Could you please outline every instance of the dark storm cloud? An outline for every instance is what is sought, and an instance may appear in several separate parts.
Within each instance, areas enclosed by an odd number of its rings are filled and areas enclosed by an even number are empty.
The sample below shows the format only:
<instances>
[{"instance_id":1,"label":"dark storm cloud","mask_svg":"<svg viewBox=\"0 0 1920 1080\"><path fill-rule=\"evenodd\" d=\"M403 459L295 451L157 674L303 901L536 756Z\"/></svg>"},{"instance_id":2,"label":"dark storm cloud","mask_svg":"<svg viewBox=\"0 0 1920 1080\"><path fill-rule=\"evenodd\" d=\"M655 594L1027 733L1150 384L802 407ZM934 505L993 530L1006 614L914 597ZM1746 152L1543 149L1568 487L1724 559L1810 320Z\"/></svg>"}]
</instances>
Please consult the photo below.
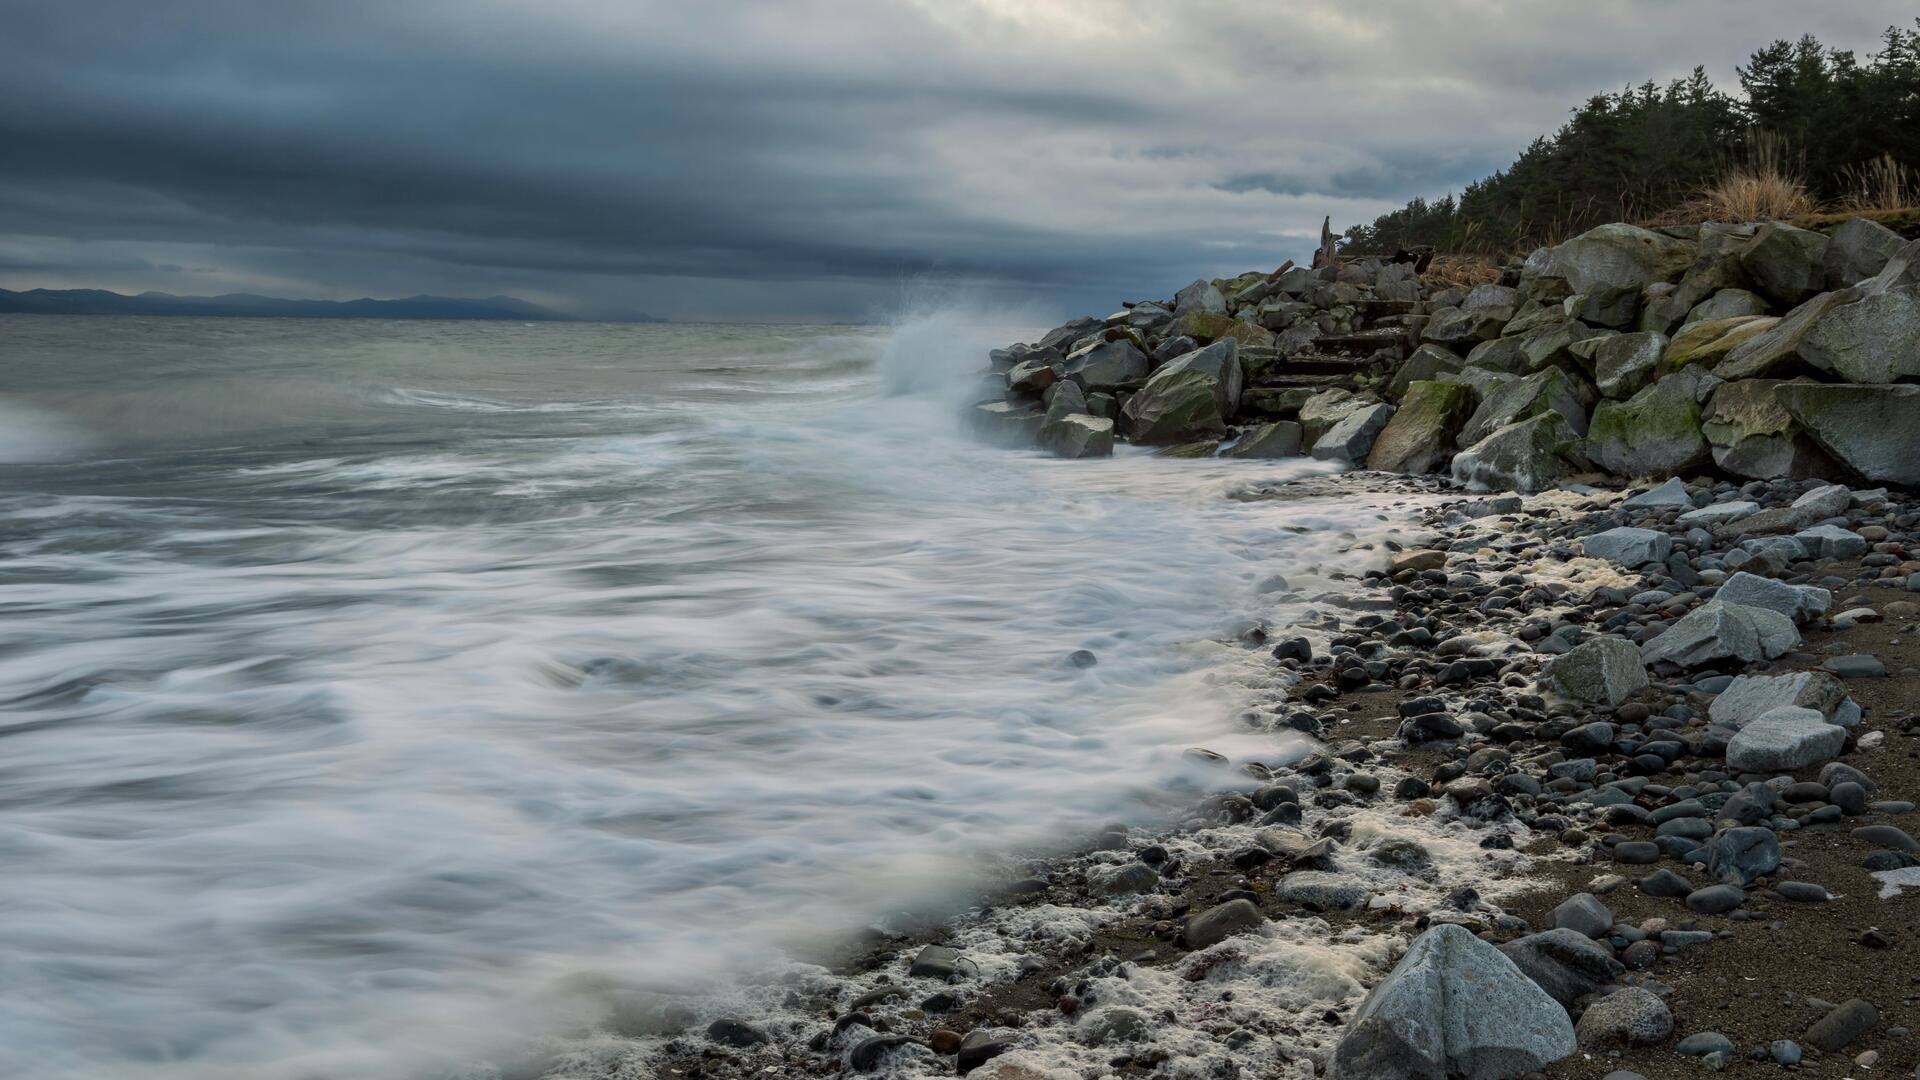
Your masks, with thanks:
<instances>
[{"instance_id":1,"label":"dark storm cloud","mask_svg":"<svg viewBox=\"0 0 1920 1080\"><path fill-rule=\"evenodd\" d=\"M1902 12L1875 2L1817 15L1783 2L1508 4L1472 0L1329 5L866 0L707 3L389 4L127 3L13 3L0 42L0 285L79 284L206 291L208 285L319 295L512 291L586 305L656 306L675 316L865 316L906 278L927 275L1081 307L1170 290L1184 279L1304 254L1324 213L1350 223L1416 194L1439 194L1497 166L1585 94L1707 63L1720 75L1764 38L1813 30L1839 43L1865 42ZM1728 37L1732 15L1752 31Z\"/></svg>"}]
</instances>

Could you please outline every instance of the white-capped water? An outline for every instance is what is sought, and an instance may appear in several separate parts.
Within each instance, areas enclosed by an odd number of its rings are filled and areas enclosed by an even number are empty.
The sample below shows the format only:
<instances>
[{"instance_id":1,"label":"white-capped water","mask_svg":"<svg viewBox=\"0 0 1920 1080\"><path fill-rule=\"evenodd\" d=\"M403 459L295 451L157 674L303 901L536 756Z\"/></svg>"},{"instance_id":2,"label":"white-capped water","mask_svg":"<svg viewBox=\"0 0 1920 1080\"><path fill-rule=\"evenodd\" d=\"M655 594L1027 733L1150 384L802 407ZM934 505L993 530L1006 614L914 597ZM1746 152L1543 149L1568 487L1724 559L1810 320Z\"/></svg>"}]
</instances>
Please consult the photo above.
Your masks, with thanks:
<instances>
[{"instance_id":1,"label":"white-capped water","mask_svg":"<svg viewBox=\"0 0 1920 1080\"><path fill-rule=\"evenodd\" d=\"M1063 462L976 445L959 431L949 386L1001 331L938 316L888 330L14 317L0 319L0 397L56 434L0 472L0 1076L35 1078L316 1078L461 1074L547 1032L594 1023L605 986L697 987L835 934L961 898L992 859L1115 820L1150 820L1189 745L1278 761L1292 748L1238 718L1269 669L1233 628L1274 609L1261 583L1339 559L1338 530L1372 523L1367 505L1231 501L1228 491L1322 468L1316 464L1151 459Z\"/></svg>"}]
</instances>

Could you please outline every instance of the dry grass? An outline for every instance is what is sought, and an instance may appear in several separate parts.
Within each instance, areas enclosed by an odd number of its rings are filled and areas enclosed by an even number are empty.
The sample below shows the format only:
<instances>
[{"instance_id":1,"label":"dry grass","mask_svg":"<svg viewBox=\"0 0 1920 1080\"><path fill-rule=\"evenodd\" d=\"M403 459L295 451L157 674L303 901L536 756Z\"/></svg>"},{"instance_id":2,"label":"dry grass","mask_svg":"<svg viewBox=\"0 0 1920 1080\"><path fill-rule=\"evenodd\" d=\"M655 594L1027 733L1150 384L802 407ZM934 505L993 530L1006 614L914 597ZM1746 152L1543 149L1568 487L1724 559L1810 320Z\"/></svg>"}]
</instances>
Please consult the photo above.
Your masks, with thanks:
<instances>
[{"instance_id":1,"label":"dry grass","mask_svg":"<svg viewBox=\"0 0 1920 1080\"><path fill-rule=\"evenodd\" d=\"M1841 210L1865 213L1887 213L1920 208L1920 177L1887 154L1863 165L1846 169L1844 174L1850 190L1840 203Z\"/></svg>"},{"instance_id":2,"label":"dry grass","mask_svg":"<svg viewBox=\"0 0 1920 1080\"><path fill-rule=\"evenodd\" d=\"M1734 223L1767 220L1786 220L1818 211L1819 207L1800 178L1801 169L1788 152L1785 142L1768 132L1756 131L1750 136L1746 161L1734 166L1695 197L1647 222L1656 225L1685 225L1712 222Z\"/></svg>"},{"instance_id":3,"label":"dry grass","mask_svg":"<svg viewBox=\"0 0 1920 1080\"><path fill-rule=\"evenodd\" d=\"M1421 281L1431 288L1467 287L1499 281L1501 274L1498 261L1491 255L1435 255Z\"/></svg>"}]
</instances>

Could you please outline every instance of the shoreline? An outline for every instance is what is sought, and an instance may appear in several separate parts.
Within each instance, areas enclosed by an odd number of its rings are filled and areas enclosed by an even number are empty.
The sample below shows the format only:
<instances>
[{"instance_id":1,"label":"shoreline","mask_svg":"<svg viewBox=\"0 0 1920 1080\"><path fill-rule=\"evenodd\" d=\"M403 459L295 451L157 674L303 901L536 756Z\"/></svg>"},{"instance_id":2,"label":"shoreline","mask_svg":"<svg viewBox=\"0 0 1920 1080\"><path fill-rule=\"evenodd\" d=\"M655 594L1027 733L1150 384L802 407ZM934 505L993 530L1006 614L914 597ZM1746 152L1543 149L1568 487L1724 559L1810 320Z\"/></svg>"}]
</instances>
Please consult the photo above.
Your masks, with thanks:
<instances>
[{"instance_id":1,"label":"shoreline","mask_svg":"<svg viewBox=\"0 0 1920 1080\"><path fill-rule=\"evenodd\" d=\"M1377 657L1384 678L1348 676L1321 646L1305 664L1285 627L1263 646L1294 657L1272 661L1303 676L1274 708L1326 726L1321 752L1204 801L1164 829L1132 829L1051 864L1001 897L916 936L880 940L835 972L796 978L784 998L818 1020L760 1025L753 1016L695 1016L651 1058L659 1077L972 1075L987 1080L1113 1076L1323 1076L1357 1009L1413 939L1446 922L1508 947L1572 920L1562 902L1584 894L1609 912L1586 967L1559 965L1583 992L1566 1003L1568 1023L1582 1017L1580 1051L1542 1068L1547 1077L1586 1077L1626 1068L1652 1080L1700 1074L1703 1061L1674 1052L1679 1039L1718 1031L1733 1045L1723 1065L1769 1056L1768 1043L1797 1041L1805 1075L1854 1075L1865 1053L1879 1075L1908 1076L1919 1063L1920 935L1920 885L1884 900L1866 862L1892 850L1852 831L1886 825L1913 836L1920 770L1920 678L1920 624L1903 576L1865 585L1859 557L1806 563L1808 576L1849 579L1834 601L1860 593L1885 610L1828 627L1816 616L1799 647L1772 660L1656 672L1616 705L1537 693L1539 672L1576 640L1659 622L1638 599L1661 579L1612 563L1619 584L1579 587L1581 578L1610 580L1583 541L1610 528L1651 525L1685 535L1675 505L1626 510L1613 492L1557 491L1510 503L1439 491L1435 481L1353 472L1317 482L1378 495L1457 495L1436 508L1406 510L1400 551L1372 550L1375 563L1401 560L1401 574L1369 572L1343 597L1316 597L1332 619L1312 637ZM1709 915L1639 884L1663 869L1703 890L1712 878L1686 857L1729 826L1704 808L1694 818L1710 831L1640 862L1669 806L1730 799L1747 789L1723 763L1727 730L1710 718L1716 667L1747 675L1814 670L1831 646L1880 653L1888 676L1839 680L1863 712L1835 760L1879 785L1853 814L1779 780L1772 815L1782 863L1716 900L1736 905ZM1665 1009L1669 1031L1645 1043L1598 1032L1587 1007L1630 987ZM1875 1022L1826 1053L1808 1029L1856 997L1875 1006ZM1920 504L1899 501L1846 507L1849 524L1911 538ZM1819 483L1780 482L1758 500L1783 506ZM1781 950L1818 950L1812 972L1774 962ZM1681 749L1656 767L1635 750L1664 738ZM1689 501L1732 501L1744 492L1724 482ZM1693 555L1694 562L1736 549L1737 532ZM1701 607L1716 587L1702 584L1674 609ZM1815 784L1827 761L1781 774Z\"/></svg>"}]
</instances>

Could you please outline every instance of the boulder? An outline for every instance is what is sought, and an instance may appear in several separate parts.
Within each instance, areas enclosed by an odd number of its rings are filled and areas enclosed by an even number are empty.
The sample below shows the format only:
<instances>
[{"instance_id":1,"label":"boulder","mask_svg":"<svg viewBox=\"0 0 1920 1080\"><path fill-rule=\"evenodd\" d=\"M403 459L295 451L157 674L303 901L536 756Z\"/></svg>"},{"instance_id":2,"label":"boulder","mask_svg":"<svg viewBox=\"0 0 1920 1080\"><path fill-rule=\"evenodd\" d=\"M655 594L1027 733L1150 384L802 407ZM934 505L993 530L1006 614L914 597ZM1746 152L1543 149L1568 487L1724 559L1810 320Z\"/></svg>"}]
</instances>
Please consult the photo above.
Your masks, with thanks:
<instances>
[{"instance_id":1,"label":"boulder","mask_svg":"<svg viewBox=\"0 0 1920 1080\"><path fill-rule=\"evenodd\" d=\"M1021 360L1006 372L1006 381L1009 390L1016 394L1027 395L1040 394L1054 385L1059 376L1059 369L1049 361L1047 353L1038 357Z\"/></svg>"},{"instance_id":2,"label":"boulder","mask_svg":"<svg viewBox=\"0 0 1920 1080\"><path fill-rule=\"evenodd\" d=\"M1870 482L1920 488L1920 419L1920 385L1874 385L1787 383L1775 388L1776 397L1819 447L1858 476Z\"/></svg>"},{"instance_id":3,"label":"boulder","mask_svg":"<svg viewBox=\"0 0 1920 1080\"><path fill-rule=\"evenodd\" d=\"M1846 741L1846 729L1829 723L1817 710L1788 706L1773 709L1741 727L1727 743L1726 759L1729 767L1740 772L1767 773L1790 772L1829 760L1840 753Z\"/></svg>"},{"instance_id":4,"label":"boulder","mask_svg":"<svg viewBox=\"0 0 1920 1080\"><path fill-rule=\"evenodd\" d=\"M1551 411L1560 414L1577 435L1587 431L1587 405L1592 401L1577 377L1559 369L1550 368L1499 385L1487 392L1460 432L1457 445L1464 447L1480 442L1497 429Z\"/></svg>"},{"instance_id":5,"label":"boulder","mask_svg":"<svg viewBox=\"0 0 1920 1080\"><path fill-rule=\"evenodd\" d=\"M1553 929L1520 938L1497 947L1525 974L1562 1005L1570 1005L1582 997L1606 986L1625 971L1624 965L1615 960L1610 950L1585 935L1570 929Z\"/></svg>"},{"instance_id":6,"label":"boulder","mask_svg":"<svg viewBox=\"0 0 1920 1080\"><path fill-rule=\"evenodd\" d=\"M1560 412L1552 411L1502 427L1455 455L1450 468L1454 479L1471 490L1484 491L1510 490L1533 494L1553 486L1564 477L1586 467L1580 452L1580 439Z\"/></svg>"},{"instance_id":7,"label":"boulder","mask_svg":"<svg viewBox=\"0 0 1920 1080\"><path fill-rule=\"evenodd\" d=\"M1601 938L1609 932L1615 921L1612 913L1594 894L1582 892L1571 896L1549 912L1548 920L1553 927L1579 933L1589 938Z\"/></svg>"},{"instance_id":8,"label":"boulder","mask_svg":"<svg viewBox=\"0 0 1920 1080\"><path fill-rule=\"evenodd\" d=\"M1799 356L1813 366L1852 383L1887 383L1920 379L1920 286L1905 286L1834 306L1810 327L1799 343Z\"/></svg>"},{"instance_id":9,"label":"boulder","mask_svg":"<svg viewBox=\"0 0 1920 1080\"><path fill-rule=\"evenodd\" d=\"M1456 372L1444 372L1434 377L1433 381L1440 381L1465 386L1473 393L1476 405L1495 389L1514 380L1517 376L1511 373L1468 366Z\"/></svg>"},{"instance_id":10,"label":"boulder","mask_svg":"<svg viewBox=\"0 0 1920 1080\"><path fill-rule=\"evenodd\" d=\"M1387 397L1394 402L1401 402L1414 382L1431 380L1444 373L1457 372L1465 365L1463 359L1452 351L1437 345L1424 344L1411 355L1395 372L1387 388ZM1477 401L1477 392L1473 397Z\"/></svg>"},{"instance_id":11,"label":"boulder","mask_svg":"<svg viewBox=\"0 0 1920 1080\"><path fill-rule=\"evenodd\" d=\"M1077 383L1068 380L1058 382L1047 388L1043 395L1046 415L1050 421L1072 414L1091 412L1086 396Z\"/></svg>"},{"instance_id":12,"label":"boulder","mask_svg":"<svg viewBox=\"0 0 1920 1080\"><path fill-rule=\"evenodd\" d=\"M1447 308L1434 313L1421 330L1421 339L1426 342L1457 348L1471 348L1478 343L1498 338L1509 315L1501 311L1472 310L1461 308Z\"/></svg>"},{"instance_id":13,"label":"boulder","mask_svg":"<svg viewBox=\"0 0 1920 1080\"><path fill-rule=\"evenodd\" d=\"M1366 460L1366 468L1403 473L1429 473L1441 470L1453 456L1457 434L1475 407L1472 391L1462 385L1431 381L1411 383L1398 408L1374 442Z\"/></svg>"},{"instance_id":14,"label":"boulder","mask_svg":"<svg viewBox=\"0 0 1920 1080\"><path fill-rule=\"evenodd\" d=\"M1333 425L1312 444L1311 456L1317 459L1357 466L1365 462L1377 439L1396 411L1393 406L1378 402L1352 412Z\"/></svg>"},{"instance_id":15,"label":"boulder","mask_svg":"<svg viewBox=\"0 0 1920 1080\"><path fill-rule=\"evenodd\" d=\"M1003 402L993 402L976 405L968 415L969 424L984 440L999 446L1014 447L1032 447L1047 418L1042 412L1029 406Z\"/></svg>"},{"instance_id":16,"label":"boulder","mask_svg":"<svg viewBox=\"0 0 1920 1080\"><path fill-rule=\"evenodd\" d=\"M1693 497L1686 484L1676 476L1656 486L1622 500L1619 505L1626 509L1693 509Z\"/></svg>"},{"instance_id":17,"label":"boulder","mask_svg":"<svg viewBox=\"0 0 1920 1080\"><path fill-rule=\"evenodd\" d=\"M1148 376L1151 366L1149 358L1128 337L1110 341L1097 339L1068 354L1065 361L1065 376L1075 382L1086 392L1110 391L1135 384Z\"/></svg>"},{"instance_id":18,"label":"boulder","mask_svg":"<svg viewBox=\"0 0 1920 1080\"><path fill-rule=\"evenodd\" d=\"M1703 846L1709 876L1715 881L1744 887L1760 876L1771 873L1780 866L1781 851L1776 834L1770 829L1758 826L1729 827L1718 833Z\"/></svg>"},{"instance_id":19,"label":"boulder","mask_svg":"<svg viewBox=\"0 0 1920 1080\"><path fill-rule=\"evenodd\" d=\"M1593 352L1593 367L1599 392L1607 398L1626 399L1653 381L1670 340L1663 333L1641 332L1609 336L1598 340Z\"/></svg>"},{"instance_id":20,"label":"boulder","mask_svg":"<svg viewBox=\"0 0 1920 1080\"><path fill-rule=\"evenodd\" d=\"M1155 370L1147 385L1151 387L1154 379L1173 376L1185 371L1200 371L1212 380L1215 399L1223 419L1230 417L1239 409L1243 387L1243 368L1239 358L1239 344L1230 337L1176 357Z\"/></svg>"},{"instance_id":21,"label":"boulder","mask_svg":"<svg viewBox=\"0 0 1920 1080\"><path fill-rule=\"evenodd\" d=\"M1629 986L1620 989L1587 1007L1576 1029L1579 1044L1587 1046L1631 1045L1640 1046L1652 1045L1664 1041L1673 1031L1673 1020L1667 1005L1651 991L1639 986Z\"/></svg>"},{"instance_id":22,"label":"boulder","mask_svg":"<svg viewBox=\"0 0 1920 1080\"><path fill-rule=\"evenodd\" d=\"M1784 306L1797 305L1822 290L1826 282L1825 258L1829 240L1826 235L1777 222L1768 222L1738 254L1741 271L1757 292Z\"/></svg>"},{"instance_id":23,"label":"boulder","mask_svg":"<svg viewBox=\"0 0 1920 1080\"><path fill-rule=\"evenodd\" d=\"M1769 379L1745 379L1716 385L1702 414L1701 432L1707 439L1715 465L1734 475L1758 479L1801 478L1821 474L1831 461L1802 431L1774 392L1781 382Z\"/></svg>"},{"instance_id":24,"label":"boulder","mask_svg":"<svg viewBox=\"0 0 1920 1080\"><path fill-rule=\"evenodd\" d=\"M1079 340L1098 331L1101 327L1101 321L1089 316L1073 320L1050 331L1042 337L1035 347L1038 350L1064 351Z\"/></svg>"},{"instance_id":25,"label":"boulder","mask_svg":"<svg viewBox=\"0 0 1920 1080\"><path fill-rule=\"evenodd\" d=\"M1642 661L1647 664L1665 661L1688 669L1727 660L1746 662L1774 659L1799 645L1800 635L1789 618L1774 611L1733 604L1717 599L1706 601L1641 646Z\"/></svg>"},{"instance_id":26,"label":"boulder","mask_svg":"<svg viewBox=\"0 0 1920 1080\"><path fill-rule=\"evenodd\" d=\"M1634 325L1640 310L1642 301L1642 288L1627 286L1598 289L1569 296L1563 303L1563 311L1569 316L1587 325L1625 329Z\"/></svg>"},{"instance_id":27,"label":"boulder","mask_svg":"<svg viewBox=\"0 0 1920 1080\"><path fill-rule=\"evenodd\" d=\"M1672 551L1672 538L1664 532L1636 527L1616 527L1585 537L1581 542L1583 552L1590 557L1606 559L1631 568L1657 563L1664 563Z\"/></svg>"},{"instance_id":28,"label":"boulder","mask_svg":"<svg viewBox=\"0 0 1920 1080\"><path fill-rule=\"evenodd\" d=\"M1542 670L1540 680L1542 687L1573 701L1618 706L1637 690L1647 687L1648 682L1638 649L1622 637L1601 636L1583 643L1549 661Z\"/></svg>"},{"instance_id":29,"label":"boulder","mask_svg":"<svg viewBox=\"0 0 1920 1080\"><path fill-rule=\"evenodd\" d=\"M1532 367L1524 347L1525 336L1512 336L1481 343L1468 352L1464 364L1465 369L1479 369L1511 375L1526 374Z\"/></svg>"},{"instance_id":30,"label":"boulder","mask_svg":"<svg viewBox=\"0 0 1920 1080\"><path fill-rule=\"evenodd\" d=\"M1092 457L1107 457L1112 455L1114 440L1114 420L1083 413L1073 413L1049 420L1037 432L1037 443L1059 457L1074 459Z\"/></svg>"},{"instance_id":31,"label":"boulder","mask_svg":"<svg viewBox=\"0 0 1920 1080\"><path fill-rule=\"evenodd\" d=\"M1685 526L1696 526L1710 528L1728 524L1752 515L1760 510L1759 504L1745 499L1711 504L1708 506L1682 513L1677 519L1678 524Z\"/></svg>"},{"instance_id":32,"label":"boulder","mask_svg":"<svg viewBox=\"0 0 1920 1080\"><path fill-rule=\"evenodd\" d=\"M1598 331L1573 318L1559 318L1539 324L1517 337L1517 348L1525 363L1524 371L1538 371L1552 367L1564 368L1570 372L1583 369L1578 350L1582 343L1597 337L1614 336L1613 330Z\"/></svg>"},{"instance_id":33,"label":"boulder","mask_svg":"<svg viewBox=\"0 0 1920 1080\"><path fill-rule=\"evenodd\" d=\"M1684 325L1673 335L1662 357L1662 370L1673 371L1695 363L1715 370L1734 353L1754 340L1771 332L1780 320L1764 316L1735 316Z\"/></svg>"},{"instance_id":34,"label":"boulder","mask_svg":"<svg viewBox=\"0 0 1920 1080\"><path fill-rule=\"evenodd\" d=\"M1727 288L1716 292L1689 311L1684 321L1685 324L1744 316L1761 316L1768 314L1769 306L1765 299L1747 290L1738 288Z\"/></svg>"},{"instance_id":35,"label":"boulder","mask_svg":"<svg viewBox=\"0 0 1920 1080\"><path fill-rule=\"evenodd\" d=\"M1298 414L1308 446L1312 445L1332 426L1352 413L1378 403L1375 397L1339 388L1332 388L1311 395L1299 405Z\"/></svg>"},{"instance_id":36,"label":"boulder","mask_svg":"<svg viewBox=\"0 0 1920 1080\"><path fill-rule=\"evenodd\" d=\"M1654 383L1625 402L1603 402L1595 409L1587 435L1586 454L1596 465L1623 477L1668 476L1700 470L1712 460L1710 446L1701 430L1702 416L1694 391L1681 377L1673 376Z\"/></svg>"},{"instance_id":37,"label":"boulder","mask_svg":"<svg viewBox=\"0 0 1920 1080\"><path fill-rule=\"evenodd\" d=\"M1610 288L1641 288L1679 276L1693 263L1698 250L1694 244L1627 224L1609 224L1592 229L1557 246L1536 251L1528 258L1523 278L1563 278L1573 293L1589 293Z\"/></svg>"},{"instance_id":38,"label":"boulder","mask_svg":"<svg viewBox=\"0 0 1920 1080\"><path fill-rule=\"evenodd\" d=\"M1367 903L1370 893L1362 880L1336 872L1317 870L1295 870L1281 878L1273 887L1273 895L1284 901L1301 904L1318 911L1356 909Z\"/></svg>"},{"instance_id":39,"label":"boulder","mask_svg":"<svg viewBox=\"0 0 1920 1080\"><path fill-rule=\"evenodd\" d=\"M1574 1053L1577 1043L1566 1010L1495 947L1460 926L1442 923L1421 934L1403 958L1359 1006L1327 1064L1328 1080L1375 1080L1385 1077L1443 1080L1454 1074L1472 1080L1502 1080L1527 1074Z\"/></svg>"},{"instance_id":40,"label":"boulder","mask_svg":"<svg viewBox=\"0 0 1920 1080\"><path fill-rule=\"evenodd\" d=\"M1837 678L1825 672L1810 671L1771 676L1739 675L1709 705L1709 718L1714 724L1737 729L1742 728L1775 709L1790 707L1813 710L1830 722L1847 696L1844 684Z\"/></svg>"},{"instance_id":41,"label":"boulder","mask_svg":"<svg viewBox=\"0 0 1920 1080\"><path fill-rule=\"evenodd\" d=\"M1268 459L1298 456L1302 451L1302 426L1292 421L1278 421L1251 428L1221 454L1226 457Z\"/></svg>"},{"instance_id":42,"label":"boulder","mask_svg":"<svg viewBox=\"0 0 1920 1080\"><path fill-rule=\"evenodd\" d=\"M1716 598L1726 602L1767 609L1786 616L1800 626L1829 610L1833 595L1826 588L1793 585L1740 570L1726 580L1716 592Z\"/></svg>"},{"instance_id":43,"label":"boulder","mask_svg":"<svg viewBox=\"0 0 1920 1080\"><path fill-rule=\"evenodd\" d=\"M1801 346L1806 336L1830 310L1858 299L1863 294L1857 289L1848 289L1816 295L1740 343L1711 367L1721 379L1732 380L1776 375L1782 377L1800 373L1806 369L1821 370L1801 354Z\"/></svg>"},{"instance_id":44,"label":"boulder","mask_svg":"<svg viewBox=\"0 0 1920 1080\"><path fill-rule=\"evenodd\" d=\"M1907 242L1894 252L1880 272L1872 278L1858 286L1864 293L1871 294L1913 285L1920 284L1920 239Z\"/></svg>"},{"instance_id":45,"label":"boulder","mask_svg":"<svg viewBox=\"0 0 1920 1080\"><path fill-rule=\"evenodd\" d=\"M1205 371L1191 369L1168 371L1162 369L1128 399L1122 410L1129 438L1140 445L1174 445L1227 434L1228 429L1220 405L1220 381Z\"/></svg>"},{"instance_id":46,"label":"boulder","mask_svg":"<svg viewBox=\"0 0 1920 1080\"><path fill-rule=\"evenodd\" d=\"M1246 899L1236 899L1215 906L1192 917L1182 929L1181 942L1191 949L1204 949L1232 936L1259 928L1266 920L1259 908Z\"/></svg>"},{"instance_id":47,"label":"boulder","mask_svg":"<svg viewBox=\"0 0 1920 1080\"><path fill-rule=\"evenodd\" d=\"M1220 289L1209 281L1197 280L1175 293L1173 315L1178 316L1196 312L1224 315L1228 312L1226 300Z\"/></svg>"},{"instance_id":48,"label":"boulder","mask_svg":"<svg viewBox=\"0 0 1920 1080\"><path fill-rule=\"evenodd\" d=\"M1842 224L1832 233L1823 258L1827 289L1843 289L1878 275L1905 243L1899 234L1869 219L1852 218Z\"/></svg>"},{"instance_id":49,"label":"boulder","mask_svg":"<svg viewBox=\"0 0 1920 1080\"><path fill-rule=\"evenodd\" d=\"M1812 559L1843 560L1856 558L1865 554L1870 543L1862 534L1831 524L1821 524L1795 533L1794 538L1802 543Z\"/></svg>"}]
</instances>

